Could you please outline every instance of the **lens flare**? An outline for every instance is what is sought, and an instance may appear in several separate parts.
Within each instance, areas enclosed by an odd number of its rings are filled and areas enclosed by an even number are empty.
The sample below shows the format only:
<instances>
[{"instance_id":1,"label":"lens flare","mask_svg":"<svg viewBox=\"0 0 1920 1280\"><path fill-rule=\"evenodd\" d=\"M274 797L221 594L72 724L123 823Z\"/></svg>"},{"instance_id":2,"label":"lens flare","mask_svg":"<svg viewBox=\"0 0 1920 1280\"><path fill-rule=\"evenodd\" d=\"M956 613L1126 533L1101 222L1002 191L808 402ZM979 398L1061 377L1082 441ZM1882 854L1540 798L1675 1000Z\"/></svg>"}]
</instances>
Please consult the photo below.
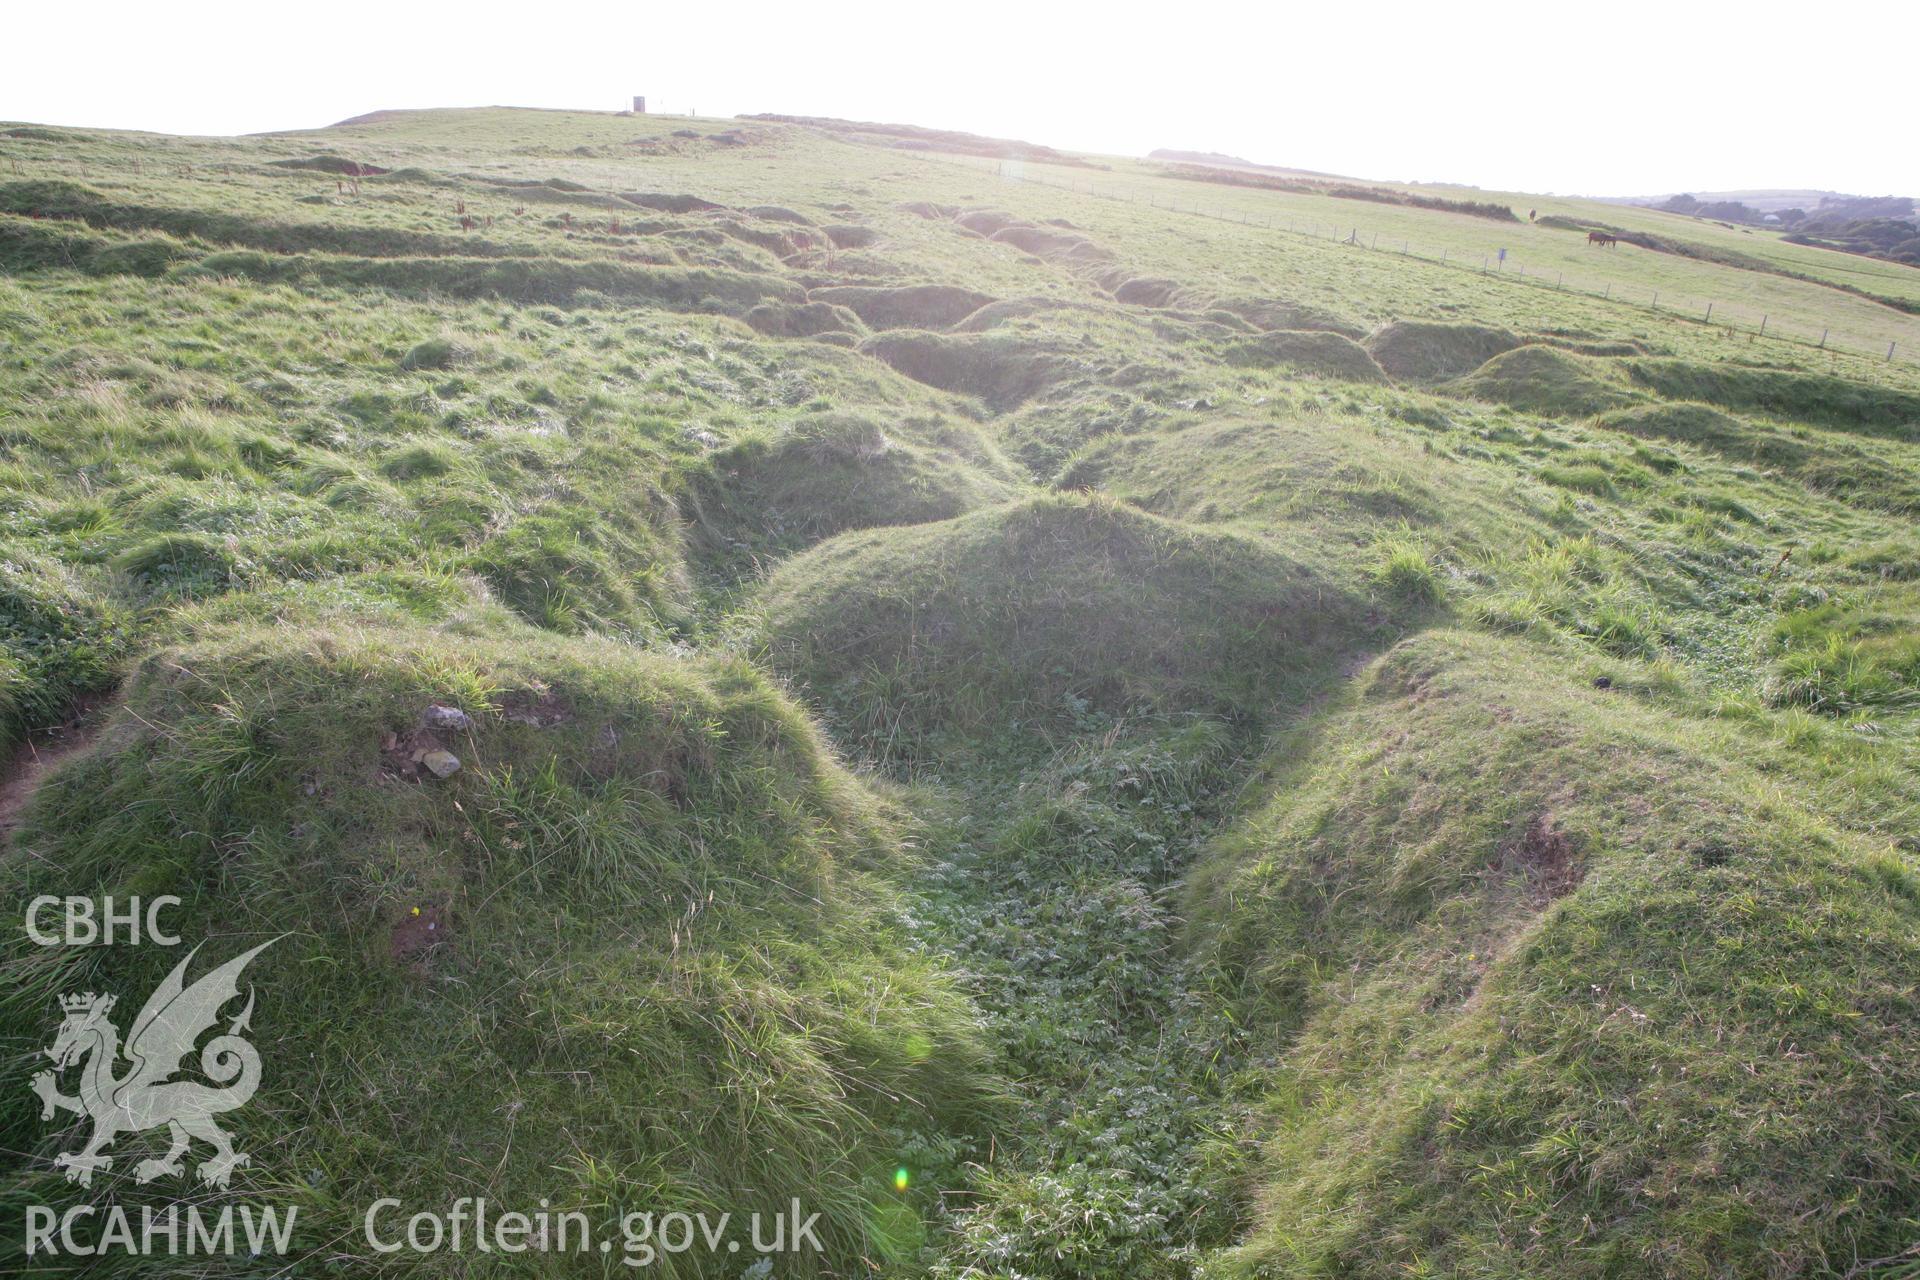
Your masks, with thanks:
<instances>
[{"instance_id":1,"label":"lens flare","mask_svg":"<svg viewBox=\"0 0 1920 1280\"><path fill-rule=\"evenodd\" d=\"M896 1190L904 1192L908 1188L910 1179L908 1167L902 1166L896 1169L893 1176L893 1180Z\"/></svg>"}]
</instances>

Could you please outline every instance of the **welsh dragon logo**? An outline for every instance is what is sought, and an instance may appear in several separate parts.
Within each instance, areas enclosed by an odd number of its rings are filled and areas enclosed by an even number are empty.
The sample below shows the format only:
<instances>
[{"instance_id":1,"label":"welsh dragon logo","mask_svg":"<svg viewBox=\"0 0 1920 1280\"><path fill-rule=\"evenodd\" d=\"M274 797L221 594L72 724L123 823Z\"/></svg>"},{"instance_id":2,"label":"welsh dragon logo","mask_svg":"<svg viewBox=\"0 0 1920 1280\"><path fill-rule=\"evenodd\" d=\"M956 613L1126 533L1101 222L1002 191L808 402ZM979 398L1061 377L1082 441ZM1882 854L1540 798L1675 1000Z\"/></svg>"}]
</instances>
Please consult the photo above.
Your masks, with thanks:
<instances>
[{"instance_id":1,"label":"welsh dragon logo","mask_svg":"<svg viewBox=\"0 0 1920 1280\"><path fill-rule=\"evenodd\" d=\"M82 1150L59 1154L54 1161L70 1181L88 1187L95 1172L111 1170L113 1157L101 1153L121 1135L168 1126L171 1146L164 1157L140 1161L134 1179L141 1184L183 1173L182 1159L195 1138L214 1148L214 1156L197 1167L201 1182L225 1190L235 1168L251 1163L248 1155L235 1151L228 1135L214 1123L214 1117L244 1105L258 1089L262 1065L256 1049L241 1033L249 1029L253 994L225 1032L208 1041L199 1054L199 1069L214 1085L175 1079L201 1036L217 1024L221 1008L239 995L238 980L243 968L276 938L242 954L187 986L183 978L197 947L182 960L150 996L133 1023L123 1051L117 1027L109 1017L116 998L89 992L61 996L64 1018L53 1045L45 1051L56 1067L34 1075L30 1086L42 1101L43 1121L63 1110L93 1120L93 1134ZM77 1097L59 1093L58 1074L81 1063ZM123 1053L128 1067L116 1075Z\"/></svg>"}]
</instances>

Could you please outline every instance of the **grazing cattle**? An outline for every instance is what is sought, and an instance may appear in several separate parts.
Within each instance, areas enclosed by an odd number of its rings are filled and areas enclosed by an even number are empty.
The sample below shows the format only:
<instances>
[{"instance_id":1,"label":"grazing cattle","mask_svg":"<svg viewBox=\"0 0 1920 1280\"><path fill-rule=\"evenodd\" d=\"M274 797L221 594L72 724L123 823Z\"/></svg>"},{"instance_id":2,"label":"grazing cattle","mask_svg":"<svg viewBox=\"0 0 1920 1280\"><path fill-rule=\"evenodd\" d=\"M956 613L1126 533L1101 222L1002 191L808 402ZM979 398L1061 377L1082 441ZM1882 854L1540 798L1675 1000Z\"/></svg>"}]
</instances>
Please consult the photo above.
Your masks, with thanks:
<instances>
[{"instance_id":1,"label":"grazing cattle","mask_svg":"<svg viewBox=\"0 0 1920 1280\"><path fill-rule=\"evenodd\" d=\"M1598 245L1602 247L1617 247L1619 240L1619 236L1601 231L1595 230L1589 232L1588 241L1589 245Z\"/></svg>"}]
</instances>

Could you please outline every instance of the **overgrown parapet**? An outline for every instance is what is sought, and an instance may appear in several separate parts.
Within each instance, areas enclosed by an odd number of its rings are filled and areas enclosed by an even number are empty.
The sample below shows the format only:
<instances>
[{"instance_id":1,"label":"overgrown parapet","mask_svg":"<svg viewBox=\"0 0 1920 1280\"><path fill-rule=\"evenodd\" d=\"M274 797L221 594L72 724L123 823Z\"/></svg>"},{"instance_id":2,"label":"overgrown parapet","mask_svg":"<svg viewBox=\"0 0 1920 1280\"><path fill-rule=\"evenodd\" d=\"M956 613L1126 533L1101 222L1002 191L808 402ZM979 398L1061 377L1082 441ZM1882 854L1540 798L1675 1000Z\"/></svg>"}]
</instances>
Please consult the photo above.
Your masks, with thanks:
<instances>
[{"instance_id":1,"label":"overgrown parapet","mask_svg":"<svg viewBox=\"0 0 1920 1280\"><path fill-rule=\"evenodd\" d=\"M774 431L750 434L709 455L690 474L681 500L692 555L709 574L724 579L740 578L784 555L846 530L919 524L948 519L1009 500L1016 492L1008 466L975 427L929 414L885 422L872 414L830 411L801 415Z\"/></svg>"},{"instance_id":2,"label":"overgrown parapet","mask_svg":"<svg viewBox=\"0 0 1920 1280\"><path fill-rule=\"evenodd\" d=\"M8 751L25 734L60 723L68 706L80 696L110 688L130 645L131 627L125 609L112 600L90 594L73 571L20 545L0 542L0 752Z\"/></svg>"},{"instance_id":3,"label":"overgrown parapet","mask_svg":"<svg viewBox=\"0 0 1920 1280\"><path fill-rule=\"evenodd\" d=\"M577 1208L602 1225L619 1207L774 1213L800 1200L826 1250L806 1260L836 1272L911 1249L920 1208L892 1184L904 1133L963 1134L981 1123L991 1092L970 1006L905 941L887 880L900 859L896 814L834 762L805 716L750 668L726 661L664 659L606 640L565 641L496 621L497 635L355 627L336 619L331 626L232 629L148 660L99 746L45 783L1 869L10 903L37 895L178 895L168 921L217 960L277 937L248 971L263 1084L254 1103L221 1119L253 1163L235 1174L235 1190L250 1200L300 1206L296 1254L359 1236L362 1213L379 1196L439 1212L482 1184L497 1206ZM0 1043L17 1060L51 1042L62 991L118 992L129 1017L185 952L154 946L44 951L16 937L5 951ZM23 1087L0 1106L0 1133L24 1161L5 1177L11 1199L61 1204L72 1194L51 1161L72 1135L40 1122L38 1101ZM106 1190L128 1205L182 1195L172 1178L137 1187L128 1153L160 1135L125 1137ZM463 1274L470 1258L409 1257L410 1275ZM547 1263L600 1274L599 1254Z\"/></svg>"},{"instance_id":4,"label":"overgrown parapet","mask_svg":"<svg viewBox=\"0 0 1920 1280\"><path fill-rule=\"evenodd\" d=\"M1264 1220L1239 1258L1252 1271L1519 1276L1799 1275L1910 1245L1920 1134L1920 878L1910 858L1820 817L1787 786L1748 767L1735 731L1637 705L1631 692L1572 683L1553 655L1516 644L1444 631L1407 642L1376 664L1352 700L1288 743L1283 783L1213 853L1190 894L1195 936L1252 1018L1285 1050L1269 1080Z\"/></svg>"},{"instance_id":5,"label":"overgrown parapet","mask_svg":"<svg viewBox=\"0 0 1920 1280\"><path fill-rule=\"evenodd\" d=\"M215 277L236 276L267 283L287 283L310 287L375 288L408 294L565 305L595 298L646 305L665 310L742 314L767 301L799 301L800 288L776 277L717 269L643 265L546 257L498 258L410 257L368 258L318 254L280 255L235 251L209 255L191 267L196 274Z\"/></svg>"},{"instance_id":6,"label":"overgrown parapet","mask_svg":"<svg viewBox=\"0 0 1920 1280\"><path fill-rule=\"evenodd\" d=\"M768 583L766 645L776 667L806 682L841 728L878 752L908 757L941 734L1003 728L1016 722L1046 723L1082 703L1106 709L1202 710L1254 719L1296 687L1361 627L1362 604L1297 561L1246 539L1191 528L1096 495L1056 495L991 509L937 524L843 535L785 563Z\"/></svg>"}]
</instances>

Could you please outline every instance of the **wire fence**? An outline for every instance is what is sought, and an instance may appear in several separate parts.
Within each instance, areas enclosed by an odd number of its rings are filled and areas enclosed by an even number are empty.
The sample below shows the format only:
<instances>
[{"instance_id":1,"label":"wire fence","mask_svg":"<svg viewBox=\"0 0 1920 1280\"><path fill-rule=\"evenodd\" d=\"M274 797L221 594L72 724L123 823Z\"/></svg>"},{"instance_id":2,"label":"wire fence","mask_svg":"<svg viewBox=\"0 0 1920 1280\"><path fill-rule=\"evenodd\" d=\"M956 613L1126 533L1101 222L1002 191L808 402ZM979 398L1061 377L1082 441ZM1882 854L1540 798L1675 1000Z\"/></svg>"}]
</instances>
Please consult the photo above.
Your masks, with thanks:
<instances>
[{"instance_id":1,"label":"wire fence","mask_svg":"<svg viewBox=\"0 0 1920 1280\"><path fill-rule=\"evenodd\" d=\"M1753 341L1764 339L1903 367L1920 366L1920 343L1889 342L1884 348L1862 342L1857 335L1779 321L1773 315L1723 301L1613 281L1597 282L1570 275L1561 267L1530 266L1499 246L1475 253L1446 248L1436 250L1396 235L1386 236L1345 220L1335 222L1296 216L1263 215L1197 199L1183 200L1169 192L1110 181L1057 177L1030 171L1024 161L956 156L925 156L924 158L981 169L1008 181L1020 181L1095 197L1344 245L1555 292L1571 293L1748 336ZM1244 196L1261 194L1259 187L1232 188Z\"/></svg>"},{"instance_id":2,"label":"wire fence","mask_svg":"<svg viewBox=\"0 0 1920 1280\"><path fill-rule=\"evenodd\" d=\"M1752 340L1785 343L1884 364L1898 362L1903 369L1920 366L1920 342L1889 341L1885 348L1861 342L1857 334L1835 334L1830 327L1814 330L1736 304L1616 281L1596 282L1568 275L1561 267L1530 266L1500 247L1474 252L1426 247L1400 236L1384 236L1345 219L1337 222L1292 215L1261 215L1196 198L1184 200L1169 192L1112 181L1058 177L1030 171L1024 161L919 152L917 158L989 172L1004 180L1025 182L1094 197L1343 245L1556 292L1571 293L1748 336ZM6 163L0 176L26 176L27 169L91 177L87 164L36 157L29 167L15 157L2 157ZM210 172L231 171L234 166L216 163L194 167ZM1261 195L1261 187L1234 187L1239 195ZM1820 287L1818 281L1782 277Z\"/></svg>"}]
</instances>

